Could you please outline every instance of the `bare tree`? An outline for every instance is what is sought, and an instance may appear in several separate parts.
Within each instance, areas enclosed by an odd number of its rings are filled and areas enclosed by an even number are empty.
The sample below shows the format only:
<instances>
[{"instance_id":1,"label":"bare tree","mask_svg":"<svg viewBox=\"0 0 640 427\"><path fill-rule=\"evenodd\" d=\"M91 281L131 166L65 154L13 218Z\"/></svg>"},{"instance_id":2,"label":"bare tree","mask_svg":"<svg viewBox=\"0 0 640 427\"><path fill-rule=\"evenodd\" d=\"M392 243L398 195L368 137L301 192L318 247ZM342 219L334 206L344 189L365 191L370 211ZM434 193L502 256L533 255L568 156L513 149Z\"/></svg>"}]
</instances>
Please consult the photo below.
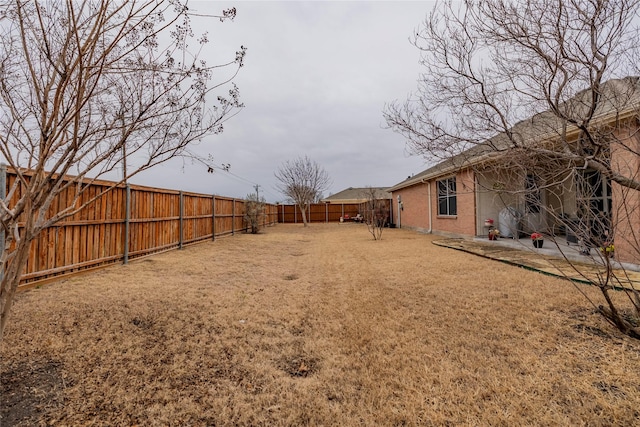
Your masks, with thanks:
<instances>
[{"instance_id":1,"label":"bare tree","mask_svg":"<svg viewBox=\"0 0 640 427\"><path fill-rule=\"evenodd\" d=\"M12 301L28 257L30 244L42 230L77 212L84 207L78 202L93 180L122 167L124 181L137 173L181 154L189 144L206 136L222 132L224 122L241 107L238 89L230 83L243 63L246 50L243 46L226 64L208 65L201 57L207 38L206 34L195 41L190 24L190 17L186 2L153 0L112 2L107 0L97 1L52 0L48 1L11 1L0 4L0 110L0 155L18 176L0 203L0 220L2 225L4 247L0 259L3 274L0 286L0 339L6 325ZM235 17L236 11L233 7L209 18L224 21ZM56 197L63 192L75 195L63 206ZM208 109L205 101L209 97L218 100ZM98 193L87 204L102 196Z\"/></svg>"},{"instance_id":2,"label":"bare tree","mask_svg":"<svg viewBox=\"0 0 640 427\"><path fill-rule=\"evenodd\" d=\"M264 221L266 200L255 193L250 193L245 200L245 209L244 218L246 222L251 229L251 234L256 234L260 231L261 225Z\"/></svg>"},{"instance_id":3,"label":"bare tree","mask_svg":"<svg viewBox=\"0 0 640 427\"><path fill-rule=\"evenodd\" d=\"M287 197L293 200L300 210L302 214L304 226L308 227L308 221L306 213L307 206L315 201L320 194L329 188L331 181L327 172L314 161L305 156L289 161L284 162L275 173L275 176L279 182L278 189Z\"/></svg>"},{"instance_id":4,"label":"bare tree","mask_svg":"<svg viewBox=\"0 0 640 427\"><path fill-rule=\"evenodd\" d=\"M363 197L366 201L362 204L364 209L363 216L368 230L372 235L375 240L381 240L382 233L389 217L389 206L386 199L382 198L378 189L371 187L367 187L363 192Z\"/></svg>"},{"instance_id":5,"label":"bare tree","mask_svg":"<svg viewBox=\"0 0 640 427\"><path fill-rule=\"evenodd\" d=\"M640 259L640 237L632 226L633 211L637 212L640 189L638 115L640 86L637 78L621 78L637 71L638 35L637 23L639 2L635 0L590 1L529 0L524 2L494 0L480 1L440 2L412 40L421 52L422 72L417 92L405 102L389 104L384 113L388 126L405 136L410 150L452 168L472 168L481 186L509 204L519 199L526 212L541 214L549 224L546 232L553 238L555 224L564 227L580 241L602 267L599 280L592 282L602 290L603 303L590 302L614 325L626 334L640 338L640 299L635 289L626 287L627 299L612 298L611 290L626 280L615 270L607 249L624 245L627 259ZM563 192L568 186L576 196L574 214L580 221L567 220ZM542 203L541 192L558 203Z\"/></svg>"}]
</instances>

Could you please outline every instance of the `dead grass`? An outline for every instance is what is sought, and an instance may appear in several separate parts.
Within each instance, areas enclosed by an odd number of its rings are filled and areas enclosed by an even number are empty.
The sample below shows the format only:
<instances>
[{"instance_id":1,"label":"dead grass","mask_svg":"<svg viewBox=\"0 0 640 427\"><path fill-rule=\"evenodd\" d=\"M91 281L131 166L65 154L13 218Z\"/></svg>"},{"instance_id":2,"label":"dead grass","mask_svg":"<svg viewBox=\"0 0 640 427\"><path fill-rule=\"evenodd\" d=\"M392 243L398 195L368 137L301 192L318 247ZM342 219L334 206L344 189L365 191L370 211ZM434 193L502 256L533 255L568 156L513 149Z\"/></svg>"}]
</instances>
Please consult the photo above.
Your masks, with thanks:
<instances>
[{"instance_id":1,"label":"dead grass","mask_svg":"<svg viewBox=\"0 0 640 427\"><path fill-rule=\"evenodd\" d=\"M640 343L621 336L600 319L568 282L430 244L434 237L397 229L385 230L382 241L374 242L362 224L313 225L307 229L293 225L278 225L259 235L239 235L70 279L19 295L0 355L1 418L15 425L59 424L64 425L368 425L631 425L640 423ZM51 370L43 399L20 406L5 396L32 395L19 386L45 367Z\"/></svg>"}]
</instances>

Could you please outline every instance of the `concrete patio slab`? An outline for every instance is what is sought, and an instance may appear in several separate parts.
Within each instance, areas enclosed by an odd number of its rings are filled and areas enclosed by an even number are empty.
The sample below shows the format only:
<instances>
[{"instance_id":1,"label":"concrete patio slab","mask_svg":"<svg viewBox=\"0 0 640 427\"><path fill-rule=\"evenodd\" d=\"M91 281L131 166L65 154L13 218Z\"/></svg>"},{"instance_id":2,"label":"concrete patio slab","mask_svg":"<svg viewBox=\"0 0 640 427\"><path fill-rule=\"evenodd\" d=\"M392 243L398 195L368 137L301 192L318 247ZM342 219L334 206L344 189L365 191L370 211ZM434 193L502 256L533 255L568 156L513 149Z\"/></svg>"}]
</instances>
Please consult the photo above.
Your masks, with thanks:
<instances>
[{"instance_id":1,"label":"concrete patio slab","mask_svg":"<svg viewBox=\"0 0 640 427\"><path fill-rule=\"evenodd\" d=\"M606 268L598 256L584 256L580 259L576 257L574 253L552 244L546 250L529 247L522 241L501 239L496 241L481 239L446 238L432 241L436 245L462 251L550 275L586 284L596 284L600 283L598 278L606 274ZM617 263L613 267L613 276L611 286L618 288L625 287L633 289L640 289L640 273Z\"/></svg>"}]
</instances>

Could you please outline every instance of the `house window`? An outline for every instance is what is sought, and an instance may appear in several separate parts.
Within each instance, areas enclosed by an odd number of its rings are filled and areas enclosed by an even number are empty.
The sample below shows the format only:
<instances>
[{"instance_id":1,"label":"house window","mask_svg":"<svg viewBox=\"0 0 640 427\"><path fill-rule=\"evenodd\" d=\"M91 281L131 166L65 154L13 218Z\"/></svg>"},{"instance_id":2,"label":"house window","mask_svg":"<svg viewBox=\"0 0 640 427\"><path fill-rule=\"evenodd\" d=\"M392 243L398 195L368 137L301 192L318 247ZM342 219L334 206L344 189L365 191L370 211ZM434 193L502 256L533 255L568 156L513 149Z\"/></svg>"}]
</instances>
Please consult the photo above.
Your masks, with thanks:
<instances>
[{"instance_id":1,"label":"house window","mask_svg":"<svg viewBox=\"0 0 640 427\"><path fill-rule=\"evenodd\" d=\"M588 170L579 172L577 178L577 187L578 191L577 198L579 208L585 211L580 214L588 214L597 215L602 212L607 215L611 214L612 197L611 182L596 171Z\"/></svg>"},{"instance_id":2,"label":"house window","mask_svg":"<svg viewBox=\"0 0 640 427\"><path fill-rule=\"evenodd\" d=\"M590 244L596 246L602 246L611 239L612 197L611 181L596 171L590 170L585 171L579 171L576 177L577 185L577 195L578 215L583 224L587 226L588 238Z\"/></svg>"},{"instance_id":3,"label":"house window","mask_svg":"<svg viewBox=\"0 0 640 427\"><path fill-rule=\"evenodd\" d=\"M540 189L537 184L536 179L534 175L527 175L525 181L525 193L524 197L525 201L525 211L528 213L539 213L541 209L542 202Z\"/></svg>"},{"instance_id":4,"label":"house window","mask_svg":"<svg viewBox=\"0 0 640 427\"><path fill-rule=\"evenodd\" d=\"M444 216L453 216L457 215L456 178L452 177L444 180L437 181L438 193L438 214Z\"/></svg>"}]
</instances>

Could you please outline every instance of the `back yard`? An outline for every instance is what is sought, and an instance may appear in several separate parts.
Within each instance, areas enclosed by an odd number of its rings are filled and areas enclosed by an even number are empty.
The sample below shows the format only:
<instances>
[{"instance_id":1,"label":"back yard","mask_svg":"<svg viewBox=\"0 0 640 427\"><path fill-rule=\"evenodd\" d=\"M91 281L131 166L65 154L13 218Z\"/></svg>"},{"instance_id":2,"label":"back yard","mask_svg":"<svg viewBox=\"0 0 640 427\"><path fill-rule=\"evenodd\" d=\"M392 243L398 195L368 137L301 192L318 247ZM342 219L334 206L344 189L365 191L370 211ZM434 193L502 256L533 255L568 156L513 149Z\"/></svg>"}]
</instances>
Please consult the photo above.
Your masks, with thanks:
<instances>
[{"instance_id":1,"label":"back yard","mask_svg":"<svg viewBox=\"0 0 640 427\"><path fill-rule=\"evenodd\" d=\"M630 425L640 423L640 343L619 335L598 316L569 282L430 244L436 237L395 229L385 230L382 241L374 242L361 224L315 224L306 229L298 225L277 225L258 235L239 235L56 282L18 295L0 355L0 425L341 425Z\"/></svg>"}]
</instances>

